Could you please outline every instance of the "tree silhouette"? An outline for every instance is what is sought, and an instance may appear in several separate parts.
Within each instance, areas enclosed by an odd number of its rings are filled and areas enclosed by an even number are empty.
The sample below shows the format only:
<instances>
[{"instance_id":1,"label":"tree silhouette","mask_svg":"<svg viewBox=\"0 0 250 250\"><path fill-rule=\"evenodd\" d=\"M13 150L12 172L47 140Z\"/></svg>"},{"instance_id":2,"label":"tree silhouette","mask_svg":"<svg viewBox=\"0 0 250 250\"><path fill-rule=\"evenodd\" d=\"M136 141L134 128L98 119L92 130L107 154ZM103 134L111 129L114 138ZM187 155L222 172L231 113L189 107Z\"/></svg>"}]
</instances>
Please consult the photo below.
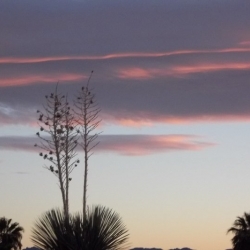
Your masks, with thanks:
<instances>
[{"instance_id":1,"label":"tree silhouette","mask_svg":"<svg viewBox=\"0 0 250 250\"><path fill-rule=\"evenodd\" d=\"M75 151L78 141L78 134L76 129L76 125L72 111L66 97L58 93L56 86L55 92L46 97L46 104L43 111L37 111L39 118L40 132L36 133L40 140L40 144L35 144L35 147L41 148L43 152L38 154L51 164L45 167L56 176L59 182L59 187L61 192L64 212L66 217L69 215L69 183L72 179L70 175L79 162L79 160L74 158L76 157L76 151Z\"/></svg>"},{"instance_id":2,"label":"tree silhouette","mask_svg":"<svg viewBox=\"0 0 250 250\"><path fill-rule=\"evenodd\" d=\"M92 71L86 86L81 88L81 90L78 95L74 104L75 108L75 113L77 116L77 121L81 138L83 140L78 144L83 148L84 154L84 171L83 194L83 216L86 216L86 210L87 188L88 168L88 164L89 158L92 154L91 152L94 147L99 143L95 141L100 133L96 133L94 132L97 127L101 121L98 116L100 111L98 106L95 101L95 96L92 90L89 86L89 84L93 71Z\"/></svg>"},{"instance_id":3,"label":"tree silhouette","mask_svg":"<svg viewBox=\"0 0 250 250\"><path fill-rule=\"evenodd\" d=\"M56 88L55 92L46 97L46 104L43 111L38 110L40 130L37 135L40 140L40 144L34 146L41 148L43 152L38 153L51 164L45 167L54 174L58 179L62 197L63 205L63 210L55 209L46 212L36 223L33 229L31 238L36 247L42 249L65 250L119 250L124 248L128 239L128 232L122 222L118 214L109 209L102 206L94 206L87 210L86 197L87 190L88 164L89 159L92 154L92 149L99 143L95 141L100 133L94 133L100 122L99 115L100 110L95 101L95 96L89 86L89 84L93 71L92 71L87 83L78 94L74 103L75 110L71 111L67 98L58 93ZM80 161L75 159L77 145L82 146L84 153L84 172L83 195L83 213L74 215L69 213L69 183L71 179L70 174Z\"/></svg>"},{"instance_id":4,"label":"tree silhouette","mask_svg":"<svg viewBox=\"0 0 250 250\"><path fill-rule=\"evenodd\" d=\"M86 214L85 220L84 218L78 214L69 216L69 220L65 220L64 214L58 209L46 212L36 223L32 231L32 236L31 238L35 246L41 249L66 250L119 250L127 248L128 233L119 215L111 210L102 206L93 206Z\"/></svg>"},{"instance_id":5,"label":"tree silhouette","mask_svg":"<svg viewBox=\"0 0 250 250\"><path fill-rule=\"evenodd\" d=\"M6 219L5 217L1 217L3 218L0 218L0 250L10 250L12 249L17 250L21 249L22 246L21 241L22 237L22 233L24 230L20 225L19 227L19 223L13 222L15 223L11 223L12 220L10 219Z\"/></svg>"},{"instance_id":6,"label":"tree silhouette","mask_svg":"<svg viewBox=\"0 0 250 250\"><path fill-rule=\"evenodd\" d=\"M243 217L237 217L237 218L234 222L232 227L228 230L228 232L232 232L234 235L234 236L231 241L232 241L233 247L234 250L249 250L250 248L250 213L244 213Z\"/></svg>"}]
</instances>

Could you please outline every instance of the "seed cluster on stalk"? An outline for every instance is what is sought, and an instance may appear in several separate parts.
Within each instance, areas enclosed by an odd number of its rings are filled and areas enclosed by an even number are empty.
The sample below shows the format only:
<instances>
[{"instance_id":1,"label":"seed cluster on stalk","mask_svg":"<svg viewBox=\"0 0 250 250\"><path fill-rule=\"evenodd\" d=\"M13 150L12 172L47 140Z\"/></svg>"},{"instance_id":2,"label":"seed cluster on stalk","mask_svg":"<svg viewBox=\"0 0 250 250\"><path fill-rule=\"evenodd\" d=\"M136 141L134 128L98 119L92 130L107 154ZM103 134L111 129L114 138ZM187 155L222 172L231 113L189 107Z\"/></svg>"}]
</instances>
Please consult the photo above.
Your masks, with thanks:
<instances>
[{"instance_id":1,"label":"seed cluster on stalk","mask_svg":"<svg viewBox=\"0 0 250 250\"><path fill-rule=\"evenodd\" d=\"M58 94L56 89L55 93L51 93L49 96L45 96L46 100L46 104L43 111L37 110L38 116L39 114L38 121L40 127L40 131L36 133L37 137L40 139L40 143L33 145L41 149L40 156L50 164L46 164L45 168L52 172L58 179L61 192L63 198L64 208L67 214L68 208L68 197L69 183L73 178L69 176L80 161L77 158L76 148L78 144L79 134L77 131L77 123L76 125L74 114L65 96Z\"/></svg>"}]
</instances>

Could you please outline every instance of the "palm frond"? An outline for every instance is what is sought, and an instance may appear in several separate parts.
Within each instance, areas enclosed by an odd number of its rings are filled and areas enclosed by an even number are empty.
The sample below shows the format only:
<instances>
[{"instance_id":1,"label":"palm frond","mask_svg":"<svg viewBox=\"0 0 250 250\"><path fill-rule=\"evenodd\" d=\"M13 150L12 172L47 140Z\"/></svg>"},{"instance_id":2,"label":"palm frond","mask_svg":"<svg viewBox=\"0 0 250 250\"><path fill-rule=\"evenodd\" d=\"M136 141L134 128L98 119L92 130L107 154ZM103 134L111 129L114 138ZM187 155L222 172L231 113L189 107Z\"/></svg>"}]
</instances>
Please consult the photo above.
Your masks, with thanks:
<instances>
[{"instance_id":1,"label":"palm frond","mask_svg":"<svg viewBox=\"0 0 250 250\"><path fill-rule=\"evenodd\" d=\"M32 235L31 239L35 246L41 249L55 249L66 250L70 249L70 236L69 238L70 228L69 223L65 218L64 212L58 209L53 209L43 214L41 218L35 223L35 226L32 231Z\"/></svg>"},{"instance_id":2,"label":"palm frond","mask_svg":"<svg viewBox=\"0 0 250 250\"><path fill-rule=\"evenodd\" d=\"M88 242L89 249L97 250L101 249L106 250L112 250L123 249L127 247L126 243L128 239L129 234L125 226L122 222L121 217L115 212L108 208L98 205L100 206L93 206L88 210L87 215L87 220L86 231Z\"/></svg>"},{"instance_id":3,"label":"palm frond","mask_svg":"<svg viewBox=\"0 0 250 250\"><path fill-rule=\"evenodd\" d=\"M81 214L70 215L67 221L62 211L58 209L54 209L47 212L36 222L32 232L32 240L35 246L41 249L52 250L121 250L127 247L127 242L129 234L122 221L120 216L112 210L102 206L94 206L89 209L85 219Z\"/></svg>"},{"instance_id":4,"label":"palm frond","mask_svg":"<svg viewBox=\"0 0 250 250\"><path fill-rule=\"evenodd\" d=\"M20 225L19 227L19 223L11 223L12 220L10 219L6 219L5 217L1 217L3 218L0 218L0 249L12 249L16 250L21 249L22 245L21 243L22 237L22 233L24 230Z\"/></svg>"},{"instance_id":5,"label":"palm frond","mask_svg":"<svg viewBox=\"0 0 250 250\"><path fill-rule=\"evenodd\" d=\"M229 228L227 232L229 233L230 232L234 234L233 238L231 239L233 247L234 250L249 250L250 248L250 213L244 213L243 217L237 217L233 224L233 227Z\"/></svg>"}]
</instances>

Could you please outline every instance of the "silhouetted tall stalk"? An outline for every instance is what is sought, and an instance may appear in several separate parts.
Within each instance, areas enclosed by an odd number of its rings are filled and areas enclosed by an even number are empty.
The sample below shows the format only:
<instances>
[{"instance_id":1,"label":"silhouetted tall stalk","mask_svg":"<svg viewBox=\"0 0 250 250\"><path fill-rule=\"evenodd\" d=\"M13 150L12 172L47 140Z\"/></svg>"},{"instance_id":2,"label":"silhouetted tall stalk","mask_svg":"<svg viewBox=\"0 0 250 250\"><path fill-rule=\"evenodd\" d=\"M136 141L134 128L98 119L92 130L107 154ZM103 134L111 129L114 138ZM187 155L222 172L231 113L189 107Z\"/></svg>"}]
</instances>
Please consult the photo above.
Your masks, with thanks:
<instances>
[{"instance_id":1,"label":"silhouetted tall stalk","mask_svg":"<svg viewBox=\"0 0 250 250\"><path fill-rule=\"evenodd\" d=\"M83 215L86 219L86 210L87 190L88 168L88 162L89 158L92 154L91 152L94 147L99 143L95 141L99 133L93 133L98 126L101 121L98 117L100 110L98 106L95 101L95 96L92 91L92 90L89 86L89 84L93 71L92 71L86 86L82 87L78 95L74 104L75 108L75 113L77 116L77 122L79 127L79 131L82 141L78 144L83 148L84 154L84 172L83 195Z\"/></svg>"},{"instance_id":2,"label":"silhouetted tall stalk","mask_svg":"<svg viewBox=\"0 0 250 250\"><path fill-rule=\"evenodd\" d=\"M76 149L78 137L77 133L75 120L66 97L59 94L58 93L56 88L55 92L50 94L50 96L46 96L46 104L43 111L38 110L40 130L41 131L36 133L40 140L40 144L34 146L41 148L44 151L39 153L41 157L50 162L50 166L45 167L52 172L58 179L63 203L63 207L65 218L68 218L69 214L69 183L71 180L70 174L80 161L75 159L76 153L75 149ZM41 134L45 132L45 136Z\"/></svg>"}]
</instances>

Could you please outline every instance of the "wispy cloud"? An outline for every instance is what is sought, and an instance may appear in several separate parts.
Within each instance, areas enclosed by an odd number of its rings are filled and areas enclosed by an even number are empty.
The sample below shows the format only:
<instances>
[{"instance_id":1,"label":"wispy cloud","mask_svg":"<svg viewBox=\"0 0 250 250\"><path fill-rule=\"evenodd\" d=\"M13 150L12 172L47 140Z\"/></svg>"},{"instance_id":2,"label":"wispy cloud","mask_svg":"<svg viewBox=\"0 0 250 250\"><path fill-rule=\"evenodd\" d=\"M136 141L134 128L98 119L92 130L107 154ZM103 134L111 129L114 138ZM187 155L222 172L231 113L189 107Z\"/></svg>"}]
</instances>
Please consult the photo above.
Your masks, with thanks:
<instances>
[{"instance_id":1,"label":"wispy cloud","mask_svg":"<svg viewBox=\"0 0 250 250\"><path fill-rule=\"evenodd\" d=\"M156 78L171 76L172 77L182 77L186 75L201 73L208 73L210 72L234 70L234 71L241 70L250 70L250 63L235 63L231 62L223 63L205 63L199 62L201 63L195 64L183 65L163 67L157 68L148 67L148 68L133 67L121 69L118 69L117 74L118 78L132 80L130 79L135 79L142 80Z\"/></svg>"},{"instance_id":2,"label":"wispy cloud","mask_svg":"<svg viewBox=\"0 0 250 250\"><path fill-rule=\"evenodd\" d=\"M250 48L233 47L233 48L216 49L198 50L180 50L165 52L138 52L122 53L102 55L98 55L66 56L42 57L10 57L0 58L0 64L9 64L36 63L49 62L60 61L81 60L85 61L92 60L108 60L112 59L133 58L149 58L170 57L184 55L210 54L228 54L237 52L242 53L250 52ZM245 41L240 43L240 45L250 45L250 41Z\"/></svg>"},{"instance_id":3,"label":"wispy cloud","mask_svg":"<svg viewBox=\"0 0 250 250\"><path fill-rule=\"evenodd\" d=\"M0 15L3 21L0 42L3 46L0 52L0 62L2 70L0 72L0 124L34 124L35 116L30 109L42 107L43 101L42 97L52 91L57 81L62 83L60 87L72 96L93 69L96 72L92 80L105 122L134 126L149 125L157 122L164 123L171 123L229 121L247 121L250 116L250 101L247 94L250 90L249 80L250 64L249 30L250 22L248 10L250 3L240 1L229 1L226 6L219 1L202 1L196 9L191 2L166 1L160 2L152 8L150 0L143 0L143 6L130 0L109 4L100 1L97 5L92 2L78 1L62 1L59 7L54 1L47 5L39 2L33 2L28 10L23 11L23 5L18 2L0 1ZM220 9L221 13L215 13L213 9ZM130 17L124 19L124 13ZM131 15L132 11L138 15ZM236 16L235 12L242 14ZM88 20L88 25L83 25ZM1 107L7 107L7 111Z\"/></svg>"},{"instance_id":4,"label":"wispy cloud","mask_svg":"<svg viewBox=\"0 0 250 250\"><path fill-rule=\"evenodd\" d=\"M131 115L130 118L122 118L121 116L120 120L118 117L114 118L107 119L107 124L114 124L123 126L128 127L141 127L148 126L148 127L152 126L156 123L163 124L175 124L180 125L196 123L233 123L242 122L242 123L250 121L250 114L248 115L213 115L215 114L207 115L202 115L202 114L194 116L159 116L152 114L148 114L145 118L145 116L138 117Z\"/></svg>"},{"instance_id":5,"label":"wispy cloud","mask_svg":"<svg viewBox=\"0 0 250 250\"><path fill-rule=\"evenodd\" d=\"M69 81L77 81L82 80L87 78L87 77L81 74L69 74L61 73L63 74L46 75L46 73L43 75L32 75L34 74L18 77L20 76L11 77L3 78L5 77L0 78L0 87L9 86L27 85L37 83L51 83Z\"/></svg>"},{"instance_id":6,"label":"wispy cloud","mask_svg":"<svg viewBox=\"0 0 250 250\"><path fill-rule=\"evenodd\" d=\"M135 156L138 155L147 155L157 153L162 153L172 151L179 151L186 150L195 151L204 149L211 146L215 146L216 144L203 141L199 136L187 135L109 135L105 136L105 134L101 139L101 143L96 150L105 151L111 151L119 153L119 154Z\"/></svg>"},{"instance_id":7,"label":"wispy cloud","mask_svg":"<svg viewBox=\"0 0 250 250\"><path fill-rule=\"evenodd\" d=\"M22 175L31 174L29 172L21 171L15 171L17 172L12 172L12 174L17 174Z\"/></svg>"},{"instance_id":8,"label":"wispy cloud","mask_svg":"<svg viewBox=\"0 0 250 250\"><path fill-rule=\"evenodd\" d=\"M191 135L138 135L102 135L98 137L100 144L96 148L96 152L105 152L109 151L124 155L129 155L133 156L140 155L144 155L167 152L172 151L179 151L186 150L195 151L204 149L208 147L214 146L217 144L213 143L204 141L202 137ZM0 137L0 149L5 150L14 150L31 151L39 152L39 148L33 146L35 143L39 143L38 139L34 137L22 137L14 136L12 137Z\"/></svg>"},{"instance_id":9,"label":"wispy cloud","mask_svg":"<svg viewBox=\"0 0 250 250\"><path fill-rule=\"evenodd\" d=\"M238 44L244 46L249 46L250 45L250 41L249 40L247 41L243 41Z\"/></svg>"}]
</instances>

